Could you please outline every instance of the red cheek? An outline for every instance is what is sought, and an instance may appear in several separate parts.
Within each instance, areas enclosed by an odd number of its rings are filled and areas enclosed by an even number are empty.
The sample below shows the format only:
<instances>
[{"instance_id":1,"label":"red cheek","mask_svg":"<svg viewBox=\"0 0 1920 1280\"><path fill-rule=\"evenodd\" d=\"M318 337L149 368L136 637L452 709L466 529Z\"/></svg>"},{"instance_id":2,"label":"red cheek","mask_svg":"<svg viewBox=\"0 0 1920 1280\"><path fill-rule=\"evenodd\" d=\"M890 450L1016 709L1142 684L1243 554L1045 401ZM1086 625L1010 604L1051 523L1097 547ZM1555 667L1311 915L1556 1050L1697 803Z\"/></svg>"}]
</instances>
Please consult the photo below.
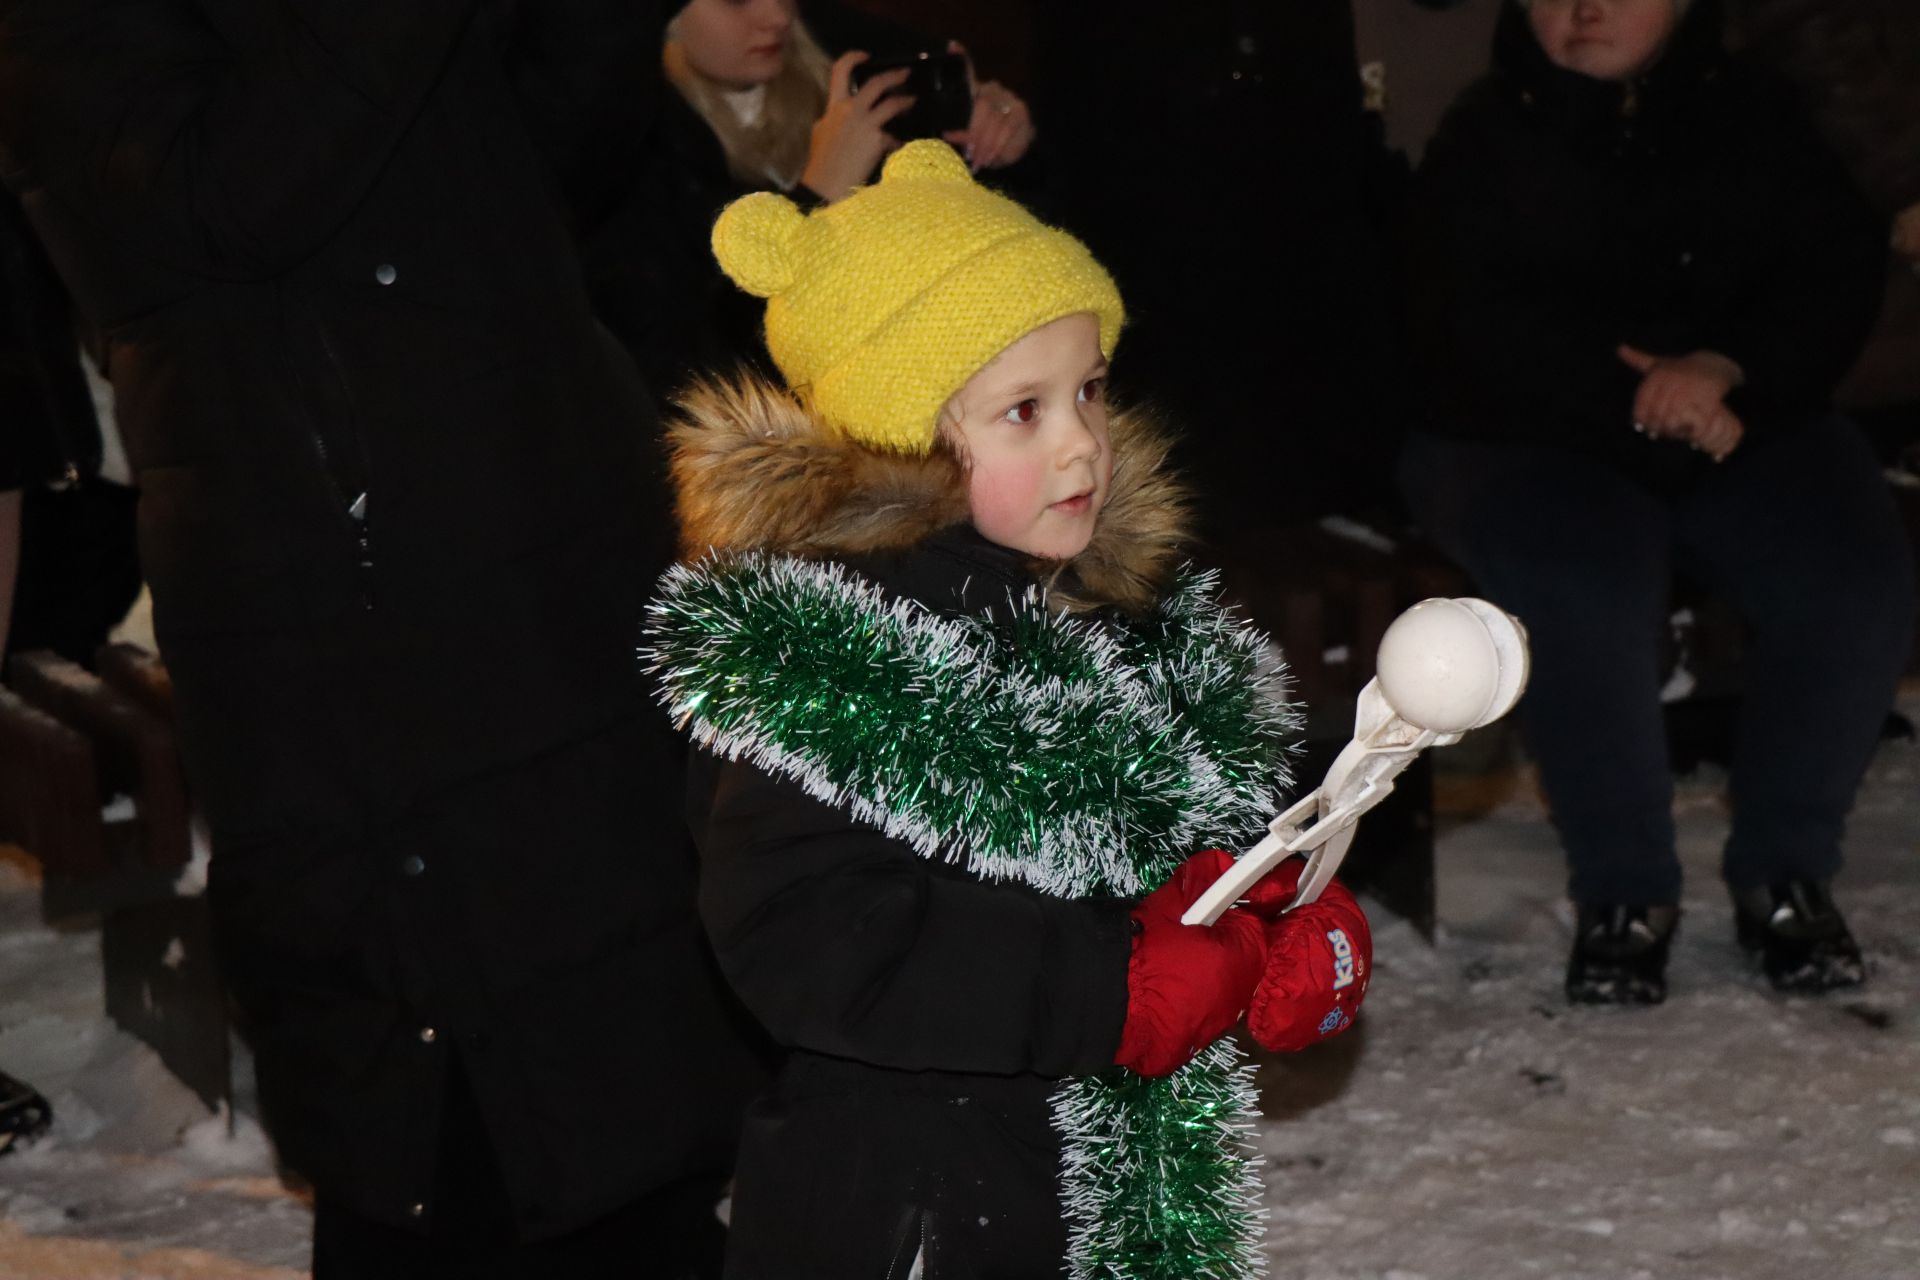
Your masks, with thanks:
<instances>
[{"instance_id":1,"label":"red cheek","mask_svg":"<svg viewBox=\"0 0 1920 1280\"><path fill-rule=\"evenodd\" d=\"M970 506L975 527L990 540L1006 545L1029 529L1041 513L1043 477L1037 469L977 466L970 479Z\"/></svg>"}]
</instances>

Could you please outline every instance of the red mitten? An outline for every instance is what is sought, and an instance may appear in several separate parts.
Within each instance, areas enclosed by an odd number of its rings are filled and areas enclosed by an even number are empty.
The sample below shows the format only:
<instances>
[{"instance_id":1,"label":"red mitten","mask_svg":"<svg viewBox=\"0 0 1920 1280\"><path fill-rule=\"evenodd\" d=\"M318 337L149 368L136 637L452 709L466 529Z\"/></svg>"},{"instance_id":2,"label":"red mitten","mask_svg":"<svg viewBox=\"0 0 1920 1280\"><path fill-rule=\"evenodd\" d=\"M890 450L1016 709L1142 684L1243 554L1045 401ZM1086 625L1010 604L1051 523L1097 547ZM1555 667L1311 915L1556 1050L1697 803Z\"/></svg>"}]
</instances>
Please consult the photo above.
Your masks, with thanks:
<instances>
[{"instance_id":1,"label":"red mitten","mask_svg":"<svg viewBox=\"0 0 1920 1280\"><path fill-rule=\"evenodd\" d=\"M1331 881L1315 902L1280 916L1267 925L1268 942L1265 967L1251 1001L1247 1024L1256 1041L1268 1050L1286 1052L1302 1049L1349 1027L1366 993L1371 974L1371 937L1367 920L1351 893L1337 881Z\"/></svg>"},{"instance_id":2,"label":"red mitten","mask_svg":"<svg viewBox=\"0 0 1920 1280\"><path fill-rule=\"evenodd\" d=\"M1276 919L1297 894L1299 882L1308 863L1306 855L1292 855L1284 859L1247 890L1240 901L1249 910L1266 920Z\"/></svg>"},{"instance_id":3,"label":"red mitten","mask_svg":"<svg viewBox=\"0 0 1920 1280\"><path fill-rule=\"evenodd\" d=\"M1180 916L1234 862L1231 855L1212 849L1193 856L1132 911L1135 933L1128 974L1129 996L1127 1016L1115 1062L1145 1076L1169 1075L1236 1024L1246 1009L1268 954L1265 926L1259 918L1241 909L1230 909L1212 927L1181 925Z\"/></svg>"}]
</instances>

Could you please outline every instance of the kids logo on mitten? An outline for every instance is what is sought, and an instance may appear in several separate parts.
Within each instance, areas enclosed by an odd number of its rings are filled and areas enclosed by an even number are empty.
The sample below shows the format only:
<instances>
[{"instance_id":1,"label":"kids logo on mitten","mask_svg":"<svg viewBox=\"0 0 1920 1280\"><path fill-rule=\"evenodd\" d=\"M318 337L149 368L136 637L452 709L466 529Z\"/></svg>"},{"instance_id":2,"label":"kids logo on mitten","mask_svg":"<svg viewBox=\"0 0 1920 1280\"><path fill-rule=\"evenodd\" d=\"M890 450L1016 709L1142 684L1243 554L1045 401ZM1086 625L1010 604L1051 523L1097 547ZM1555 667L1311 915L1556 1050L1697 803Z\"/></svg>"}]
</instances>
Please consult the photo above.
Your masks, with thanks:
<instances>
[{"instance_id":1,"label":"kids logo on mitten","mask_svg":"<svg viewBox=\"0 0 1920 1280\"><path fill-rule=\"evenodd\" d=\"M1335 960L1335 974L1332 988L1337 991L1352 984L1355 978L1355 965L1353 948L1344 930L1336 928L1329 931L1326 936L1333 949Z\"/></svg>"}]
</instances>

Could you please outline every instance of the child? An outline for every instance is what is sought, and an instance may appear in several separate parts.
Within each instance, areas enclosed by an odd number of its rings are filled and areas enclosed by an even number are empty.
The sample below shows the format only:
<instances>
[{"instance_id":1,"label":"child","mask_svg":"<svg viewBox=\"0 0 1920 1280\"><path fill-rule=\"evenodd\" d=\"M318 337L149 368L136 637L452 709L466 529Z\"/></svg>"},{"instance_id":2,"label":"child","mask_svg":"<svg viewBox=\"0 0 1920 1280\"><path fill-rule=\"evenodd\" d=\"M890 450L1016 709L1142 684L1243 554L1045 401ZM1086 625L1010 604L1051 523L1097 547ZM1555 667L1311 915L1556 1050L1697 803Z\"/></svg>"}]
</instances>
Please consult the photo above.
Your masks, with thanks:
<instances>
[{"instance_id":1,"label":"child","mask_svg":"<svg viewBox=\"0 0 1920 1280\"><path fill-rule=\"evenodd\" d=\"M808 216L772 193L736 201L714 228L715 253L732 279L768 301L767 344L789 388L744 381L688 395L673 440L684 532L700 559L669 574L651 620L651 650L668 702L712 755L696 753L691 815L702 854L702 912L724 971L747 1006L790 1052L777 1088L749 1118L736 1181L729 1275L741 1277L1249 1275L1257 1255L1257 1187L1240 1149L1252 1099L1237 1051L1218 1040L1245 1012L1256 1040L1296 1049L1349 1025L1371 969L1366 921L1343 888L1283 917L1301 866L1296 858L1212 928L1182 926L1178 917L1231 861L1215 850L1251 842L1278 805L1285 715L1270 698L1259 639L1221 610L1209 581L1176 571L1183 501L1160 467L1167 447L1128 414L1108 415L1102 389L1123 313L1113 283L1079 243L982 187L944 143L901 147L877 184Z\"/></svg>"},{"instance_id":2,"label":"child","mask_svg":"<svg viewBox=\"0 0 1920 1280\"><path fill-rule=\"evenodd\" d=\"M1490 74L1457 102L1426 153L1412 210L1414 345L1424 362L1430 419L1401 462L1413 512L1495 603L1525 619L1532 638L1533 678L1521 711L1569 860L1578 921L1565 987L1575 1003L1659 1003L1682 892L1660 695L1673 572L1680 568L1738 609L1750 630L1731 790L1734 814L1723 866L1741 939L1780 989L1819 992L1864 981L1862 954L1830 896L1847 812L1909 651L1913 603L1907 543L1878 467L1858 430L1832 413L1830 395L1869 331L1880 295L1886 237L1784 93L1720 50L1717 0L1508 0Z\"/></svg>"}]
</instances>

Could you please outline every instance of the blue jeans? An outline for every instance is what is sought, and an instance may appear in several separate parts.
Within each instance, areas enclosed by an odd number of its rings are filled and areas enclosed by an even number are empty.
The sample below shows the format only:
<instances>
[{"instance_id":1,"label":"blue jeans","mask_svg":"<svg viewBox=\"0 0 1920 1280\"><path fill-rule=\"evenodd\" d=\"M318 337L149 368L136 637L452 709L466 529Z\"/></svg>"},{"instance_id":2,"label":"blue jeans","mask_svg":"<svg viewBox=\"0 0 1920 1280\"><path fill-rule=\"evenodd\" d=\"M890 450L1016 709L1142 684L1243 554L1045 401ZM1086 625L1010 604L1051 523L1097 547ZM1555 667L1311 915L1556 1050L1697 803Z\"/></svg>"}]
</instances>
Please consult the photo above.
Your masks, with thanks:
<instances>
[{"instance_id":1,"label":"blue jeans","mask_svg":"<svg viewBox=\"0 0 1920 1280\"><path fill-rule=\"evenodd\" d=\"M1487 597L1523 619L1534 647L1531 684L1518 709L1570 863L1570 894L1576 902L1645 905L1678 902L1680 886L1660 688L1673 573L1678 570L1731 603L1748 627L1746 686L1731 773L1733 819L1722 874L1735 891L1795 878L1829 879L1840 869L1843 827L1913 642L1915 573L1907 538L1877 463L1857 427L1837 417L1802 426L1752 434L1730 458L1681 491L1659 494L1603 462L1559 449L1413 436L1401 458L1400 481L1418 523L1470 574Z\"/></svg>"}]
</instances>

